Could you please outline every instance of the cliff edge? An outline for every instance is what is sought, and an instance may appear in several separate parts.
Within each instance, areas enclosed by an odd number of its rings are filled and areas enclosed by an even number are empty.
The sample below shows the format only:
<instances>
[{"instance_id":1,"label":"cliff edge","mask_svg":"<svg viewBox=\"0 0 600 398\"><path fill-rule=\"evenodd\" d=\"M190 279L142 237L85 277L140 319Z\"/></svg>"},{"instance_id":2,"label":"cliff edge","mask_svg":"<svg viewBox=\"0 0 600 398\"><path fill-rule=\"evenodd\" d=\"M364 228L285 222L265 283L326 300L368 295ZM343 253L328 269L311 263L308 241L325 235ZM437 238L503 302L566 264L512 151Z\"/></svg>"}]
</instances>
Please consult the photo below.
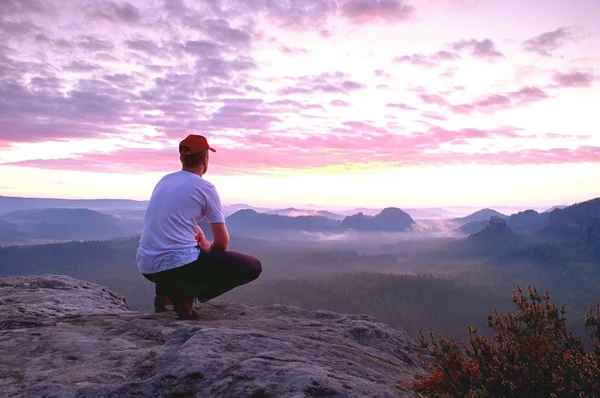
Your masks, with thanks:
<instances>
[{"instance_id":1,"label":"cliff edge","mask_svg":"<svg viewBox=\"0 0 600 398\"><path fill-rule=\"evenodd\" d=\"M173 313L152 314L129 311L124 298L101 286L64 276L43 275L0 278L0 392L7 397L131 397L135 396L176 397L416 397L409 386L416 376L427 373L423 367L426 353L414 343L411 337L368 316L339 314L327 311L310 311L288 306L257 307L223 302L208 303L196 306L202 319L194 321L179 321Z\"/></svg>"}]
</instances>

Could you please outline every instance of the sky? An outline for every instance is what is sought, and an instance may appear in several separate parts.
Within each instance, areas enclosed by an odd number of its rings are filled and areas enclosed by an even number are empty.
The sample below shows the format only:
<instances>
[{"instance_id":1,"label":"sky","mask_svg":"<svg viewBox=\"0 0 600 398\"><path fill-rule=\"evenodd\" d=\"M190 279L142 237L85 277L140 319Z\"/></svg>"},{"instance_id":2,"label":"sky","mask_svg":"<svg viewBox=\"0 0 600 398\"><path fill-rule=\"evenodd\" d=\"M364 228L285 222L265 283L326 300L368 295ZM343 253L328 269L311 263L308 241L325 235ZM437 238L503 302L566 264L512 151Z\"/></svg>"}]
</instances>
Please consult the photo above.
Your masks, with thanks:
<instances>
[{"instance_id":1,"label":"sky","mask_svg":"<svg viewBox=\"0 0 600 398\"><path fill-rule=\"evenodd\" d=\"M410 207L501 205L546 206L574 203L600 196L600 6L599 0L185 0L106 1L102 0L1 0L0 5L0 195L63 198L115 198L148 199L155 184L164 174L180 170L178 143L188 134L203 134L215 149L205 178L216 186L224 204L245 203L257 206Z\"/></svg>"}]
</instances>

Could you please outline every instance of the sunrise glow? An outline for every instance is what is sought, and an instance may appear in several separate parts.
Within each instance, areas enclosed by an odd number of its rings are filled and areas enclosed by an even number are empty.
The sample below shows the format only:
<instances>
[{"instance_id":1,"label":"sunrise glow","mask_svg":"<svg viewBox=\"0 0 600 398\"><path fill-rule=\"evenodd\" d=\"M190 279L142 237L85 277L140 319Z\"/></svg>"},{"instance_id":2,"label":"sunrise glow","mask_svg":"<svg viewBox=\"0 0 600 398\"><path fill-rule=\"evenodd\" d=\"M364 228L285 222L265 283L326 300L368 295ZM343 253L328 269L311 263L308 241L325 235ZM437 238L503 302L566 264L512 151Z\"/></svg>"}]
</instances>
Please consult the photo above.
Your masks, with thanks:
<instances>
[{"instance_id":1,"label":"sunrise glow","mask_svg":"<svg viewBox=\"0 0 600 398\"><path fill-rule=\"evenodd\" d=\"M182 1L72 1L67 8L61 0L10 0L0 2L0 195L38 197L147 199L155 183L165 173L179 169L177 143L189 133L204 134L215 149L206 178L217 186L224 202L274 206L313 205L335 207L374 206L513 205L547 206L589 199L600 193L600 24L600 3L593 0L554 1L446 0Z\"/></svg>"}]
</instances>

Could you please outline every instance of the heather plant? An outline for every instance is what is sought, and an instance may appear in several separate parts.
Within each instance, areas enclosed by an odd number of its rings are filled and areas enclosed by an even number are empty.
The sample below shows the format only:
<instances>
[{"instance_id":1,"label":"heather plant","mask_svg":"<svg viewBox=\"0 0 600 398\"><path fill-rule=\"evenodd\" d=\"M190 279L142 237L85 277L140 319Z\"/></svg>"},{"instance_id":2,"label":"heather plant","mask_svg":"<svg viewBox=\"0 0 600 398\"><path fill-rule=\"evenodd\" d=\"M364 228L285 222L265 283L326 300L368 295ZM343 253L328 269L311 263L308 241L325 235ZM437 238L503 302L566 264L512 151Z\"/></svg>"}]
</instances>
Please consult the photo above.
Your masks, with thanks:
<instances>
[{"instance_id":1,"label":"heather plant","mask_svg":"<svg viewBox=\"0 0 600 398\"><path fill-rule=\"evenodd\" d=\"M519 287L512 293L511 300L517 307L517 312L507 311L501 315L496 311L487 317L487 325L494 332L491 340L480 335L476 327L468 329L469 337L466 343L458 343L454 340L430 333L428 340L421 331L418 341L423 347L428 348L435 359L430 375L414 384L415 390L428 397L569 397L600 397L600 303L590 306L585 325L593 341L592 351L586 350L581 339L568 331L564 308L551 303L549 294L540 295L534 286L529 286L527 294Z\"/></svg>"}]
</instances>

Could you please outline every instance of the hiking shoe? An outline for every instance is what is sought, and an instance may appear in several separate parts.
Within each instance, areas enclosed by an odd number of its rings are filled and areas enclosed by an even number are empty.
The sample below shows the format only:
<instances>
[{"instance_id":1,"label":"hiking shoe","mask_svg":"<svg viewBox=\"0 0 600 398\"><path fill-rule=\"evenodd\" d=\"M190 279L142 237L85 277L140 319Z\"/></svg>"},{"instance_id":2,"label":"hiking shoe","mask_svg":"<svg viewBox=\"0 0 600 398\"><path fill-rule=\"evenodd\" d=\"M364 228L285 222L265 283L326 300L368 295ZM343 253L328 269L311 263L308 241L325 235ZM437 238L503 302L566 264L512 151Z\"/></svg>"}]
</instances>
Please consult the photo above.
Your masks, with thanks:
<instances>
[{"instance_id":1,"label":"hiking shoe","mask_svg":"<svg viewBox=\"0 0 600 398\"><path fill-rule=\"evenodd\" d=\"M165 295L156 295L154 299L154 303L155 313L160 313L169 311L173 311L174 307L173 302Z\"/></svg>"},{"instance_id":2,"label":"hiking shoe","mask_svg":"<svg viewBox=\"0 0 600 398\"><path fill-rule=\"evenodd\" d=\"M174 304L174 309L180 320L199 319L199 313L193 309L194 298L188 293L179 292L175 295Z\"/></svg>"},{"instance_id":3,"label":"hiking shoe","mask_svg":"<svg viewBox=\"0 0 600 398\"><path fill-rule=\"evenodd\" d=\"M200 315L197 310L190 309L180 313L175 310L180 320L196 320L200 319Z\"/></svg>"}]
</instances>

